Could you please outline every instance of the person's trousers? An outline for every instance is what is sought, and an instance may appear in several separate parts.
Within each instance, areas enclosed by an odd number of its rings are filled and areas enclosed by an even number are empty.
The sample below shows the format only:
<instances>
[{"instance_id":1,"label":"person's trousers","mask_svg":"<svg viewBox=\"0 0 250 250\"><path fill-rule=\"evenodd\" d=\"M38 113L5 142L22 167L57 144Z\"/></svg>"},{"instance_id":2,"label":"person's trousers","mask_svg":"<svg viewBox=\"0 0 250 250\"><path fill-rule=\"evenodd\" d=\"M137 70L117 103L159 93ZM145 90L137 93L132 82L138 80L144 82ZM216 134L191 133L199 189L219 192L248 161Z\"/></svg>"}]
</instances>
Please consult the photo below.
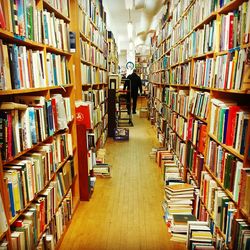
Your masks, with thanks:
<instances>
[{"instance_id":1,"label":"person's trousers","mask_svg":"<svg viewBox=\"0 0 250 250\"><path fill-rule=\"evenodd\" d=\"M136 93L132 95L133 103L133 113L137 112L136 111L137 101L138 93Z\"/></svg>"}]
</instances>

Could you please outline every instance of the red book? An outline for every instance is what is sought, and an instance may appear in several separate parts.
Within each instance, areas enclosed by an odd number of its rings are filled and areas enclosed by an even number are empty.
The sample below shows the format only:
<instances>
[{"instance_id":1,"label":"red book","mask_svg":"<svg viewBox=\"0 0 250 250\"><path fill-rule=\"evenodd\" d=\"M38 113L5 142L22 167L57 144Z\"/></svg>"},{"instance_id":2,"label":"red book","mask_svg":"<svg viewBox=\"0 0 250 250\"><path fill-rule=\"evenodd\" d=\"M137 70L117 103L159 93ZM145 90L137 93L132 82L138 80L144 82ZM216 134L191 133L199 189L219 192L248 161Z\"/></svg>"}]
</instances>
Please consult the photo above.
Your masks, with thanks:
<instances>
[{"instance_id":1,"label":"red book","mask_svg":"<svg viewBox=\"0 0 250 250\"><path fill-rule=\"evenodd\" d=\"M228 49L232 49L233 47L233 29L234 15L233 13L229 13L229 35L228 33L229 37L228 44Z\"/></svg>"},{"instance_id":2,"label":"red book","mask_svg":"<svg viewBox=\"0 0 250 250\"><path fill-rule=\"evenodd\" d=\"M194 118L192 117L191 116L188 122L188 130L187 139L191 141L192 141L192 135L193 127L192 129L193 125L193 122Z\"/></svg>"},{"instance_id":3,"label":"red book","mask_svg":"<svg viewBox=\"0 0 250 250\"><path fill-rule=\"evenodd\" d=\"M81 105L77 107L76 108L76 119L78 124L86 125L85 126L86 129L91 129L92 127L90 115L90 110L89 105L88 105L84 104L86 105Z\"/></svg>"},{"instance_id":4,"label":"red book","mask_svg":"<svg viewBox=\"0 0 250 250\"><path fill-rule=\"evenodd\" d=\"M3 10L2 4L0 1L0 28L5 29L6 29L6 25L5 18Z\"/></svg>"},{"instance_id":5,"label":"red book","mask_svg":"<svg viewBox=\"0 0 250 250\"><path fill-rule=\"evenodd\" d=\"M195 173L196 171L197 157L197 152L195 149L193 156L193 160L192 173Z\"/></svg>"},{"instance_id":6,"label":"red book","mask_svg":"<svg viewBox=\"0 0 250 250\"><path fill-rule=\"evenodd\" d=\"M234 136L235 132L236 120L236 114L240 109L240 107L238 106L229 106L228 119L227 131L226 140L226 145L231 146L233 145Z\"/></svg>"},{"instance_id":7,"label":"red book","mask_svg":"<svg viewBox=\"0 0 250 250\"><path fill-rule=\"evenodd\" d=\"M204 153L206 144L207 132L207 126L204 124L203 123L200 127L200 133L198 145L198 151L204 155L205 151Z\"/></svg>"},{"instance_id":8,"label":"red book","mask_svg":"<svg viewBox=\"0 0 250 250\"><path fill-rule=\"evenodd\" d=\"M8 113L7 116L8 125L7 128L7 142L8 146L7 155L7 160L8 160L12 157L12 153L13 149L12 151L13 146L12 142L13 138L12 140L13 137L12 132L12 117L11 113Z\"/></svg>"},{"instance_id":9,"label":"red book","mask_svg":"<svg viewBox=\"0 0 250 250\"><path fill-rule=\"evenodd\" d=\"M57 111L56 106L56 101L53 97L51 100L52 111L53 115L54 131L57 131L58 127Z\"/></svg>"}]
</instances>

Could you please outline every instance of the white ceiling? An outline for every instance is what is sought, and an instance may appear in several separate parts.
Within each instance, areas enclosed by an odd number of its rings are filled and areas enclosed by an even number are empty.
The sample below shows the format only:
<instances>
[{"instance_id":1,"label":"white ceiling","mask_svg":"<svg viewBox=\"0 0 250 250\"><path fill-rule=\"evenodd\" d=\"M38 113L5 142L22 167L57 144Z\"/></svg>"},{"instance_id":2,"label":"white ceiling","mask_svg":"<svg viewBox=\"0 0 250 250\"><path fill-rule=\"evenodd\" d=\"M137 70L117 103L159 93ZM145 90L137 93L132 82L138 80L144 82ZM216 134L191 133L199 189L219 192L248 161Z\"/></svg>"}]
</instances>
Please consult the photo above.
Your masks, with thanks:
<instances>
[{"instance_id":1,"label":"white ceiling","mask_svg":"<svg viewBox=\"0 0 250 250\"><path fill-rule=\"evenodd\" d=\"M162 8L164 0L103 0L104 9L107 13L107 25L109 30L112 30L119 48L119 50L129 49L129 42L127 30L127 24L129 20L129 12L128 8L132 6L131 15L131 20L133 24L134 37L133 42L136 46L140 44L149 44L149 38L148 34L155 28L159 19L159 12Z\"/></svg>"}]
</instances>

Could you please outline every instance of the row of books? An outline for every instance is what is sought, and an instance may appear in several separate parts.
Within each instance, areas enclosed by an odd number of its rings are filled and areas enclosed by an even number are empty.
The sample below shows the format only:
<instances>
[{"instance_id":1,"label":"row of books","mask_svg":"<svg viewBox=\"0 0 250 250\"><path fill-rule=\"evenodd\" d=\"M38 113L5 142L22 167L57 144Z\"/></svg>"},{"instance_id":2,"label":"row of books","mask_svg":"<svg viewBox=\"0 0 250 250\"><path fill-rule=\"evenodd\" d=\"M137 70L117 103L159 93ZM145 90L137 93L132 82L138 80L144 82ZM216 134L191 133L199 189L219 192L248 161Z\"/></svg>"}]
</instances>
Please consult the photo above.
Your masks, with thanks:
<instances>
[{"instance_id":1,"label":"row of books","mask_svg":"<svg viewBox=\"0 0 250 250\"><path fill-rule=\"evenodd\" d=\"M170 84L185 85L189 85L190 83L191 65L190 61L189 63L176 66L177 67L172 68L170 78L171 76L170 83Z\"/></svg>"},{"instance_id":2,"label":"row of books","mask_svg":"<svg viewBox=\"0 0 250 250\"><path fill-rule=\"evenodd\" d=\"M215 136L219 142L227 145L232 147L241 154L243 155L245 151L247 136L246 138L247 131L249 124L249 112L247 107L239 106L233 102L229 102L217 99L212 99L211 111L210 128L210 134Z\"/></svg>"},{"instance_id":3,"label":"row of books","mask_svg":"<svg viewBox=\"0 0 250 250\"><path fill-rule=\"evenodd\" d=\"M88 43L80 38L81 59L85 61L93 64L94 65L99 66L105 68L106 68L107 63L107 59L105 58L103 53L99 51L96 47L92 46Z\"/></svg>"},{"instance_id":4,"label":"row of books","mask_svg":"<svg viewBox=\"0 0 250 250\"><path fill-rule=\"evenodd\" d=\"M185 117L189 116L188 115L188 111L189 97L185 91L184 90L180 90L178 93L174 90L173 89L165 88L165 96L166 103L170 109L176 112Z\"/></svg>"},{"instance_id":5,"label":"row of books","mask_svg":"<svg viewBox=\"0 0 250 250\"><path fill-rule=\"evenodd\" d=\"M201 182L201 171L203 170L204 160L204 156L193 146L192 142L188 141L187 144L187 150L186 165L188 169L191 173L195 183L197 183L198 188L199 187ZM197 212L197 209L196 210Z\"/></svg>"},{"instance_id":6,"label":"row of books","mask_svg":"<svg viewBox=\"0 0 250 250\"><path fill-rule=\"evenodd\" d=\"M169 134L168 142L167 143L169 146L174 152L178 158L179 162L184 166L186 161L186 143L177 136L176 132L175 132L170 128L169 128L167 124L167 131Z\"/></svg>"},{"instance_id":7,"label":"row of books","mask_svg":"<svg viewBox=\"0 0 250 250\"><path fill-rule=\"evenodd\" d=\"M46 64L45 59L44 52L42 51L28 49L27 47L23 46L18 46L15 44L10 44L6 45L2 43L2 40L0 40L0 68L2 75L0 82L0 89L3 90L19 89L36 88L50 86L66 85L71 83L71 77L68 65L68 62L65 56L58 55L51 53L46 53ZM47 71L47 77L45 76Z\"/></svg>"},{"instance_id":8,"label":"row of books","mask_svg":"<svg viewBox=\"0 0 250 250\"><path fill-rule=\"evenodd\" d=\"M66 141L66 135L64 136L57 136L53 142L38 147L36 151L25 155L21 158L17 160L13 161L4 167L4 177L8 191L9 197L10 214L10 218L15 216L19 211L24 209L40 192L44 192L44 188L48 183L51 180L52 176L63 161L72 153L67 145L68 141ZM58 173L60 179L60 183L64 182L66 183L60 184L64 187L68 186L69 180L69 171L72 171L72 167L66 163L62 169L63 173ZM60 191L58 194L62 194L61 188ZM64 176L64 180L61 180L62 176Z\"/></svg>"},{"instance_id":9,"label":"row of books","mask_svg":"<svg viewBox=\"0 0 250 250\"><path fill-rule=\"evenodd\" d=\"M212 58L208 58L205 60L199 60L195 61L194 66L193 77L192 75L193 80L194 81L192 81L194 85L202 87L206 87L211 88L213 85L213 80L215 73L214 74L215 68L215 60Z\"/></svg>"},{"instance_id":10,"label":"row of books","mask_svg":"<svg viewBox=\"0 0 250 250\"><path fill-rule=\"evenodd\" d=\"M209 212L213 214L214 220L215 225L226 235L227 243L229 243L231 238L232 220L233 222L234 213L236 213L236 209L234 204L223 190L217 186L217 183L212 178L206 171L202 171L201 178L201 188L200 190L202 199L203 199L205 205Z\"/></svg>"},{"instance_id":11,"label":"row of books","mask_svg":"<svg viewBox=\"0 0 250 250\"><path fill-rule=\"evenodd\" d=\"M207 165L209 168L219 180L223 185L225 189L229 190L232 194L234 199L237 203L239 196L240 176L241 170L243 167L243 162L238 159L233 155L229 153L214 141L210 139L209 143L207 163Z\"/></svg>"},{"instance_id":12,"label":"row of books","mask_svg":"<svg viewBox=\"0 0 250 250\"><path fill-rule=\"evenodd\" d=\"M207 125L204 123L192 117L190 117L188 121L188 129L187 138L197 150L200 153L204 155L205 151L206 142L207 132Z\"/></svg>"},{"instance_id":13,"label":"row of books","mask_svg":"<svg viewBox=\"0 0 250 250\"><path fill-rule=\"evenodd\" d=\"M1 192L0 194L0 235L1 235L7 231L8 229L8 225L7 218L5 212L3 200Z\"/></svg>"},{"instance_id":14,"label":"row of books","mask_svg":"<svg viewBox=\"0 0 250 250\"><path fill-rule=\"evenodd\" d=\"M16 35L38 42L42 43L42 11L38 10L35 0L27 0L25 5L23 1L16 2L14 1L8 1L5 3L1 2L0 5L1 12L0 17L1 28L8 30Z\"/></svg>"},{"instance_id":15,"label":"row of books","mask_svg":"<svg viewBox=\"0 0 250 250\"><path fill-rule=\"evenodd\" d=\"M57 10L64 15L64 16L69 17L69 1L67 0L46 0L47 3L52 6Z\"/></svg>"},{"instance_id":16,"label":"row of books","mask_svg":"<svg viewBox=\"0 0 250 250\"><path fill-rule=\"evenodd\" d=\"M97 46L97 47L105 52L105 55L107 55L107 49L108 49L107 45L105 41L105 33L107 33L105 29L103 30L96 29L91 22L88 16L79 8L79 25L80 25L79 29L82 34L89 40Z\"/></svg>"},{"instance_id":17,"label":"row of books","mask_svg":"<svg viewBox=\"0 0 250 250\"><path fill-rule=\"evenodd\" d=\"M105 101L107 97L107 89L100 89L94 90L96 89L92 89L88 91L83 91L82 94L82 100L85 101L92 101L94 103L94 107L96 107L104 102L106 102Z\"/></svg>"},{"instance_id":18,"label":"row of books","mask_svg":"<svg viewBox=\"0 0 250 250\"><path fill-rule=\"evenodd\" d=\"M190 92L190 96L189 109L190 113L194 115L203 119L207 119L208 115L209 105L210 97L210 93L191 90Z\"/></svg>"},{"instance_id":19,"label":"row of books","mask_svg":"<svg viewBox=\"0 0 250 250\"><path fill-rule=\"evenodd\" d=\"M99 28L104 20L103 16L104 16L103 10L103 6L101 1L95 1L95 2L87 0L78 0L78 3L79 5L84 11L88 16L93 23Z\"/></svg>"},{"instance_id":20,"label":"row of books","mask_svg":"<svg viewBox=\"0 0 250 250\"><path fill-rule=\"evenodd\" d=\"M216 59L215 64L214 75L212 75L214 79L214 87L216 88L227 89L232 89L239 90L248 88L250 83L249 82L248 78L249 72L248 74L249 68L249 62L247 62L247 59L249 55L249 49L236 49L228 52L227 55L218 56Z\"/></svg>"},{"instance_id":21,"label":"row of books","mask_svg":"<svg viewBox=\"0 0 250 250\"><path fill-rule=\"evenodd\" d=\"M43 97L18 97L17 103L12 103L6 102L0 104L0 127L1 135L0 139L2 158L4 160L9 160L24 150L30 149L36 144L45 140L50 136L54 135L56 131L67 129L68 127L67 123L72 120L72 116L70 106L70 102L69 98L62 99L62 95L58 94L46 101ZM19 104L21 103L27 103L25 104Z\"/></svg>"},{"instance_id":22,"label":"row of books","mask_svg":"<svg viewBox=\"0 0 250 250\"><path fill-rule=\"evenodd\" d=\"M21 218L14 222L11 229L11 243L13 248L18 250L27 249L36 249L34 248L43 249L55 249L55 245L59 240L67 224L71 220L73 211L72 202L72 195L71 190L61 202L60 206L57 209L57 204L54 204L55 200L51 195L56 195L56 182L54 187L52 184L47 190L47 192L39 198L36 202L32 204L30 208L23 214ZM54 190L53 192L50 190Z\"/></svg>"},{"instance_id":23,"label":"row of books","mask_svg":"<svg viewBox=\"0 0 250 250\"><path fill-rule=\"evenodd\" d=\"M43 17L43 43L50 46L66 51L69 51L69 24L68 24L62 19L56 18L54 12L49 12L45 9L42 13Z\"/></svg>"},{"instance_id":24,"label":"row of books","mask_svg":"<svg viewBox=\"0 0 250 250\"><path fill-rule=\"evenodd\" d=\"M81 63L81 79L82 85L89 84L95 84L102 83L106 83L107 75L107 71L96 68L97 67L87 65L83 63Z\"/></svg>"}]
</instances>

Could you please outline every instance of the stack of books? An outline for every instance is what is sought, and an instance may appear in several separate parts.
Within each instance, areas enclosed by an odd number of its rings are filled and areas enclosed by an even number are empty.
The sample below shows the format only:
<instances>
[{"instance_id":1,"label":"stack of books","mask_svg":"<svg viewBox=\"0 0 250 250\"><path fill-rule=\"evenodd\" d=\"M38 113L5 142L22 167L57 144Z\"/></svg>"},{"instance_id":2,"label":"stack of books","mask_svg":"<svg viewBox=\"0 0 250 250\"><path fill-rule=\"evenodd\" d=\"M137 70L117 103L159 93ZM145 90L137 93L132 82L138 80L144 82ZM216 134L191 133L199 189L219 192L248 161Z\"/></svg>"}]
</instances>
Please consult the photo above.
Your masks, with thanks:
<instances>
[{"instance_id":1,"label":"stack of books","mask_svg":"<svg viewBox=\"0 0 250 250\"><path fill-rule=\"evenodd\" d=\"M215 247L213 245L213 240L211 231L208 222L200 221L190 221L186 224L188 224L187 246L188 249L197 250L206 250L215 249Z\"/></svg>"},{"instance_id":2,"label":"stack of books","mask_svg":"<svg viewBox=\"0 0 250 250\"><path fill-rule=\"evenodd\" d=\"M171 241L186 242L187 239L188 221L196 221L196 217L194 215L190 214L174 214L172 224L170 228L172 234Z\"/></svg>"},{"instance_id":3,"label":"stack of books","mask_svg":"<svg viewBox=\"0 0 250 250\"><path fill-rule=\"evenodd\" d=\"M173 223L173 216L177 214L182 215L191 215L192 213L192 204L194 197L194 186L190 184L184 183L179 183L177 184L169 185L165 187L165 202L164 200L163 206L165 213L165 219L167 224L170 228L170 230Z\"/></svg>"},{"instance_id":4,"label":"stack of books","mask_svg":"<svg viewBox=\"0 0 250 250\"><path fill-rule=\"evenodd\" d=\"M97 163L97 164L93 166L93 171L95 176L111 177L111 166L109 164L105 163Z\"/></svg>"}]
</instances>

